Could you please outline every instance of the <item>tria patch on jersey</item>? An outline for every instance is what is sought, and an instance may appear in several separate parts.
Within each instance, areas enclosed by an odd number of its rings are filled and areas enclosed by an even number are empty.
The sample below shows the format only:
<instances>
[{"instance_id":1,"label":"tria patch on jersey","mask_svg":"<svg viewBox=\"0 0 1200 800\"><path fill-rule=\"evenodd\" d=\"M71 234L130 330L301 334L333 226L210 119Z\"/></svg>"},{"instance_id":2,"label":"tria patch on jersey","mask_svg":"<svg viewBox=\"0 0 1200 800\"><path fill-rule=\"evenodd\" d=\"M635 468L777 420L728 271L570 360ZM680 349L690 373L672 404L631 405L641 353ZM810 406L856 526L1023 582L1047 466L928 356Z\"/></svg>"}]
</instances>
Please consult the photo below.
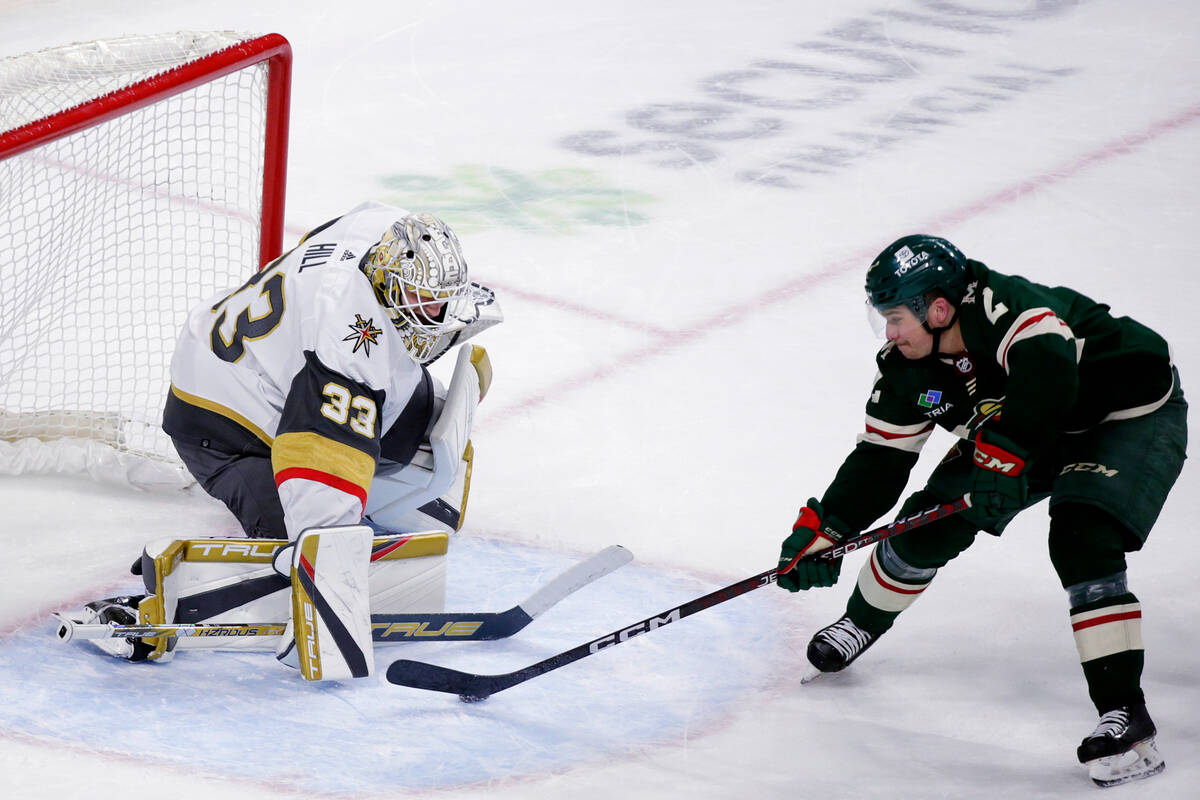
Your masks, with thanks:
<instances>
[{"instance_id":1,"label":"tria patch on jersey","mask_svg":"<svg viewBox=\"0 0 1200 800\"><path fill-rule=\"evenodd\" d=\"M942 398L942 392L938 390L928 390L919 396L917 401L919 405L925 408L931 408L940 403Z\"/></svg>"},{"instance_id":2,"label":"tria patch on jersey","mask_svg":"<svg viewBox=\"0 0 1200 800\"><path fill-rule=\"evenodd\" d=\"M383 330L373 327L373 318L363 319L361 315L355 313L355 322L349 325L352 333L344 338L343 341L354 341L353 352L357 353L361 347L369 358L370 355L370 346L379 344L378 337L382 334Z\"/></svg>"}]
</instances>

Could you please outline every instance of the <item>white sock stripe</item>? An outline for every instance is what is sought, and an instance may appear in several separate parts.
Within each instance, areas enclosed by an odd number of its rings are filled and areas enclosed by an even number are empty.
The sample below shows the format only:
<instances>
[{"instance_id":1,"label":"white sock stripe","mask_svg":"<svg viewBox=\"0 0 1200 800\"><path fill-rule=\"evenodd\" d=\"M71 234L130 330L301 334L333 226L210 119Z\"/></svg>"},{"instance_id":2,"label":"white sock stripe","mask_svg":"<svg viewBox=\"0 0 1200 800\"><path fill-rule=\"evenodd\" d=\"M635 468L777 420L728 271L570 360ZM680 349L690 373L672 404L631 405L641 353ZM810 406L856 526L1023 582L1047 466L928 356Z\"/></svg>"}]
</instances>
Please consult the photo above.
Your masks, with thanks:
<instances>
[{"instance_id":1,"label":"white sock stripe","mask_svg":"<svg viewBox=\"0 0 1200 800\"><path fill-rule=\"evenodd\" d=\"M879 554L879 545L872 550L870 562L875 580L886 589L901 594L919 594L928 586L928 582L916 583L906 582L895 578L884 570Z\"/></svg>"},{"instance_id":2,"label":"white sock stripe","mask_svg":"<svg viewBox=\"0 0 1200 800\"><path fill-rule=\"evenodd\" d=\"M871 605L881 610L891 612L900 612L912 604L929 584L910 584L895 580L884 573L878 562L877 553L873 550L870 558L863 564L858 577L857 586L864 599Z\"/></svg>"},{"instance_id":3,"label":"white sock stripe","mask_svg":"<svg viewBox=\"0 0 1200 800\"><path fill-rule=\"evenodd\" d=\"M1140 603L1117 605L1072 615L1071 619L1076 645L1082 663L1127 651L1144 649L1141 634L1141 616Z\"/></svg>"}]
</instances>

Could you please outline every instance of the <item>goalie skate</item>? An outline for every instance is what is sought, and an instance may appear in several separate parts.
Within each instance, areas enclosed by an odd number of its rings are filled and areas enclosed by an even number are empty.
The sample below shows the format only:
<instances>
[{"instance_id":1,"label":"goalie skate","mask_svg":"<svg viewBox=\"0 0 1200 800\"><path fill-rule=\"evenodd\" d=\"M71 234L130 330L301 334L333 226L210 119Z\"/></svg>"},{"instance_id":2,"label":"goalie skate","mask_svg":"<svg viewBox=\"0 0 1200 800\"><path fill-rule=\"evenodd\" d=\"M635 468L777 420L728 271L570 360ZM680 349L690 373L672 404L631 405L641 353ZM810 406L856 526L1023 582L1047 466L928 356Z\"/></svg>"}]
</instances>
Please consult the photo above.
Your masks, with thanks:
<instances>
[{"instance_id":1,"label":"goalie skate","mask_svg":"<svg viewBox=\"0 0 1200 800\"><path fill-rule=\"evenodd\" d=\"M1105 713L1093 733L1083 740L1077 752L1080 762L1085 764L1093 782L1102 787L1110 787L1153 776L1165 770L1165 763L1155 746L1156 729L1143 704L1139 704L1118 709Z\"/></svg>"}]
</instances>

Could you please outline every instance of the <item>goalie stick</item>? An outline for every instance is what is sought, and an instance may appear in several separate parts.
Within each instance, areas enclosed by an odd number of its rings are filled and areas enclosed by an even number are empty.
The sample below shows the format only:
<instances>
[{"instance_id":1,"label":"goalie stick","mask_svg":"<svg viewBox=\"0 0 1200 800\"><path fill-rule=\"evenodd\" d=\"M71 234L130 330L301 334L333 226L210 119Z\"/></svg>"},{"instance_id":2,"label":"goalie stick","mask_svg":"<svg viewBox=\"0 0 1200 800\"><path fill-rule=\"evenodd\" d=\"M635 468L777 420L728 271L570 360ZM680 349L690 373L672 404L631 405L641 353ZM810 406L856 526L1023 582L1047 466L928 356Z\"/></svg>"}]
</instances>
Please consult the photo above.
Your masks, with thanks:
<instances>
[{"instance_id":1,"label":"goalie stick","mask_svg":"<svg viewBox=\"0 0 1200 800\"><path fill-rule=\"evenodd\" d=\"M501 612L448 612L371 614L372 638L377 643L442 640L467 641L494 640L514 635L548 609L578 590L632 561L633 553L619 545L612 545L569 568L540 588L518 605ZM115 624L86 624L56 613L59 624L56 635L63 642L80 639L176 637L245 637L282 635L285 623L198 623L121 625Z\"/></svg>"},{"instance_id":2,"label":"goalie stick","mask_svg":"<svg viewBox=\"0 0 1200 800\"><path fill-rule=\"evenodd\" d=\"M787 572L796 564L797 558L781 570L771 569L740 581L666 611L572 648L535 664L510 673L488 675L467 673L424 662L401 659L391 663L386 672L387 681L397 685L456 694L465 702L480 701L495 693L622 643L635 636L646 633L776 581L779 572ZM970 504L967 498L963 497L904 518L848 539L840 544L810 556L813 560L837 558L860 548L965 510Z\"/></svg>"}]
</instances>

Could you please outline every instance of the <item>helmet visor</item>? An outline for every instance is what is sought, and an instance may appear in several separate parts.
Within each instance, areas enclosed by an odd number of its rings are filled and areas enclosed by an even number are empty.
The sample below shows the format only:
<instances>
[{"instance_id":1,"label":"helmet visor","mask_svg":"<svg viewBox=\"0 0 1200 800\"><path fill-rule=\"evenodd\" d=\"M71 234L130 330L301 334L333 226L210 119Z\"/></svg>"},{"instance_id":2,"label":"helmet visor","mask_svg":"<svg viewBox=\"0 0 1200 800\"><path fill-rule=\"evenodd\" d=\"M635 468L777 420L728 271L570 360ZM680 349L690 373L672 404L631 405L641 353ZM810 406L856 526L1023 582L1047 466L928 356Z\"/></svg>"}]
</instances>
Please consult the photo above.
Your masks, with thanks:
<instances>
[{"instance_id":1,"label":"helmet visor","mask_svg":"<svg viewBox=\"0 0 1200 800\"><path fill-rule=\"evenodd\" d=\"M865 303L866 314L870 327L877 338L884 339L888 338L889 327L899 331L911 325L923 326L928 313L928 305L923 298L913 301L885 307L874 306L869 297Z\"/></svg>"},{"instance_id":2,"label":"helmet visor","mask_svg":"<svg viewBox=\"0 0 1200 800\"><path fill-rule=\"evenodd\" d=\"M864 308L868 323L872 331L876 338L881 339L886 338L886 324L881 310L872 305L869 296L864 302Z\"/></svg>"}]
</instances>

